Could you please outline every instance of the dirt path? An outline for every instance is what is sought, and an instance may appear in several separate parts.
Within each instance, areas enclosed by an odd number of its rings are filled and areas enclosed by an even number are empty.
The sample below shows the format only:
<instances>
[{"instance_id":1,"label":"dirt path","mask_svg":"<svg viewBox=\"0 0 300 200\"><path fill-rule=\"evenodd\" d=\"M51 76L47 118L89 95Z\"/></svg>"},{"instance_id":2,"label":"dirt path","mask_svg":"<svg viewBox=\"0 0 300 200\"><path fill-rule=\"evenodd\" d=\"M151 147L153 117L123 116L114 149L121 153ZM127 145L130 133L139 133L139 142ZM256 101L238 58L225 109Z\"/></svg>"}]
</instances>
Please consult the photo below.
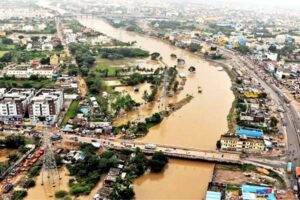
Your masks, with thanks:
<instances>
[{"instance_id":1,"label":"dirt path","mask_svg":"<svg viewBox=\"0 0 300 200\"><path fill-rule=\"evenodd\" d=\"M87 96L87 86L85 81L82 77L78 77L77 82L78 82L78 86L82 97L83 97Z\"/></svg>"}]
</instances>

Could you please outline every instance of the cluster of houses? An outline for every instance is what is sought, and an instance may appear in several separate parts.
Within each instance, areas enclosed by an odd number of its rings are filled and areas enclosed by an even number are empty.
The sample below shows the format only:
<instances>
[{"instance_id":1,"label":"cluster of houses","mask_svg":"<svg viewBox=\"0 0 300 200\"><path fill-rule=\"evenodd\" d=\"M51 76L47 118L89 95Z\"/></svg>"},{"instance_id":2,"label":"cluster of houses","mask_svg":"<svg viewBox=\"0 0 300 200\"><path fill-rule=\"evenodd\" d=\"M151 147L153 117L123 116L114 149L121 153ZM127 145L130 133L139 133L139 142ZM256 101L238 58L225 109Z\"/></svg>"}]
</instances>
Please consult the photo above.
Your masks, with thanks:
<instances>
[{"instance_id":1,"label":"cluster of houses","mask_svg":"<svg viewBox=\"0 0 300 200\"><path fill-rule=\"evenodd\" d=\"M3 87L0 91L0 120L4 122L17 121L21 121L25 120L26 113L28 117L33 124L39 121L41 117L45 118L47 121L51 121L53 123L57 121L61 110L62 110L64 101L63 91L59 89L41 89L37 91L34 89L27 89L13 88L8 91Z\"/></svg>"},{"instance_id":2,"label":"cluster of houses","mask_svg":"<svg viewBox=\"0 0 300 200\"><path fill-rule=\"evenodd\" d=\"M63 132L70 133L75 133L85 135L106 134L111 134L112 132L112 123L108 121L100 121L96 122L92 121L89 120L89 116L96 116L102 113L99 113L99 105L95 97L90 97L90 99L86 99L80 102L78 108L78 112L74 118L73 119L69 119L67 123L63 128Z\"/></svg>"},{"instance_id":3,"label":"cluster of houses","mask_svg":"<svg viewBox=\"0 0 300 200\"><path fill-rule=\"evenodd\" d=\"M4 32L13 31L22 32L26 33L26 32L30 33L35 32L40 32L44 31L47 27L49 23L52 23L54 26L55 28L55 23L53 18L39 17L32 17L28 18L26 17L20 18L12 17L10 18L2 21L4 23L0 22L0 31L6 31Z\"/></svg>"},{"instance_id":4,"label":"cluster of houses","mask_svg":"<svg viewBox=\"0 0 300 200\"><path fill-rule=\"evenodd\" d=\"M221 18L219 21L214 21L213 23L215 27L217 27L218 32L211 32L207 31L201 32L186 31L174 32L167 34L166 36L172 44L181 47L187 47L192 44L198 44L202 47L201 51L210 55L217 53L214 48L215 45L224 47L228 49L236 49L240 47L246 52L251 51L251 59L254 60L259 67L258 70L264 71L272 78L272 82L281 87L283 87L298 100L300 97L299 70L300 54L300 36L293 34L289 28L294 28L292 27L282 28L282 24L280 24L280 28L274 28L274 24L269 27L267 23L265 24L252 24L248 22L245 24L241 21L236 23L232 22L222 22ZM279 20L273 23L281 23Z\"/></svg>"},{"instance_id":5,"label":"cluster of houses","mask_svg":"<svg viewBox=\"0 0 300 200\"><path fill-rule=\"evenodd\" d=\"M117 167L113 168L110 169L104 181L104 183L100 190L94 195L93 200L106 200L110 199L110 194L115 183L116 183L118 177L119 178L123 181L126 177L127 173L125 172L124 171L124 164L127 159L128 161L128 156L124 154L121 154L118 156L120 160L120 164ZM131 154L131 156L134 156L134 154Z\"/></svg>"},{"instance_id":6,"label":"cluster of houses","mask_svg":"<svg viewBox=\"0 0 300 200\"><path fill-rule=\"evenodd\" d=\"M237 81L241 83L236 86L236 90L238 94L238 99L237 106L239 107L239 111L237 121L238 126L235 130L235 134L230 134L222 135L220 141L220 149L226 151L235 151L251 153L261 153L265 151L268 151L275 147L284 146L282 141L283 135L281 131L278 131L277 123L278 123L277 119L274 115L274 111L272 109L272 101L267 97L259 83L255 80L246 76L242 72L235 68L234 71L237 77ZM268 133L277 133L275 141L274 137L265 135L266 131ZM271 119L271 118L273 118L273 123Z\"/></svg>"},{"instance_id":7,"label":"cluster of houses","mask_svg":"<svg viewBox=\"0 0 300 200\"><path fill-rule=\"evenodd\" d=\"M83 28L82 31L78 32L75 32L73 29L69 28L65 28L64 30L63 28L63 33L66 40L67 44L74 43L89 43L89 44L94 46L99 45L103 45L110 44L112 40L111 38L107 36L94 31L93 29L87 28Z\"/></svg>"}]
</instances>

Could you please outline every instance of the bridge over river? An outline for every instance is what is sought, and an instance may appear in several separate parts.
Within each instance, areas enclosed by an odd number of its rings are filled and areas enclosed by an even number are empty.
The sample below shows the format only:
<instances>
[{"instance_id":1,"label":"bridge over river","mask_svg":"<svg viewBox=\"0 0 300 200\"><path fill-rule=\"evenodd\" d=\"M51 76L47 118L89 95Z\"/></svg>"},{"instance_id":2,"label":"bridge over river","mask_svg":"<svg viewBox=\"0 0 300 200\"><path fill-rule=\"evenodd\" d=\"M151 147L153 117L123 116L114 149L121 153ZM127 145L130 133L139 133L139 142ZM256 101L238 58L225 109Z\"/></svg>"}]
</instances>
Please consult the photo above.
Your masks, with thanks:
<instances>
[{"instance_id":1,"label":"bridge over river","mask_svg":"<svg viewBox=\"0 0 300 200\"><path fill-rule=\"evenodd\" d=\"M84 142L89 143L96 142L105 147L109 149L118 150L127 150L134 151L138 146L141 150L141 151L147 154L152 154L160 151L169 157L183 159L203 161L216 163L233 164L253 164L257 166L265 168L283 174L284 170L281 165L277 165L273 163L269 163L264 160L261 162L248 158L241 158L239 153L235 153L223 152L215 150L206 150L195 148L191 148L181 147L166 145L155 144L156 148L146 148L147 143L140 142L129 140L124 140L112 138L106 139L101 139L89 137L83 137L76 135L67 134L63 136L64 141L74 143L82 143Z\"/></svg>"}]
</instances>

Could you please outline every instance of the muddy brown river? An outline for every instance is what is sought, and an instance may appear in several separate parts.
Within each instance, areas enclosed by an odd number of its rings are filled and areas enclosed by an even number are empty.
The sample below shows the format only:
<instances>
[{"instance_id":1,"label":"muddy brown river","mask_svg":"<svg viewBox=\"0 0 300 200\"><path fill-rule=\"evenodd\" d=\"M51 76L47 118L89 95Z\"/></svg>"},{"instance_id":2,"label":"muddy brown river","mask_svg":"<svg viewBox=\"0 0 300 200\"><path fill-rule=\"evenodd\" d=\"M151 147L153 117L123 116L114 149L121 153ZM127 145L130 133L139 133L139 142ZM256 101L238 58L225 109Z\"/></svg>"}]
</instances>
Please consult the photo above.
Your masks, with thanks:
<instances>
[{"instance_id":1,"label":"muddy brown river","mask_svg":"<svg viewBox=\"0 0 300 200\"><path fill-rule=\"evenodd\" d=\"M188 77L185 87L178 97L179 100L187 94L191 94L195 97L191 102L164 120L160 125L153 127L147 135L139 140L144 142L173 145L185 147L194 147L204 149L215 149L216 142L221 135L227 131L227 116L235 96L230 89L231 85L230 77L224 71L220 71L215 67L193 54L170 45L163 41L112 27L112 26L100 19L80 19L80 22L84 25L114 38L119 39L125 42L132 41L137 41L136 46L141 48L150 52L159 52L163 58L164 62L171 66L175 65L176 61L170 57L171 52L183 56L186 62L185 67L180 69L178 73L185 73ZM158 174L147 174L137 179L134 183L134 188L136 195L136 199L202 199L205 195L207 185L211 178L213 168L213 164L192 161L176 160L171 159L165 171ZM189 66L196 66L196 74L191 75L188 71ZM199 95L197 91L198 86L202 87L203 92Z\"/></svg>"}]
</instances>

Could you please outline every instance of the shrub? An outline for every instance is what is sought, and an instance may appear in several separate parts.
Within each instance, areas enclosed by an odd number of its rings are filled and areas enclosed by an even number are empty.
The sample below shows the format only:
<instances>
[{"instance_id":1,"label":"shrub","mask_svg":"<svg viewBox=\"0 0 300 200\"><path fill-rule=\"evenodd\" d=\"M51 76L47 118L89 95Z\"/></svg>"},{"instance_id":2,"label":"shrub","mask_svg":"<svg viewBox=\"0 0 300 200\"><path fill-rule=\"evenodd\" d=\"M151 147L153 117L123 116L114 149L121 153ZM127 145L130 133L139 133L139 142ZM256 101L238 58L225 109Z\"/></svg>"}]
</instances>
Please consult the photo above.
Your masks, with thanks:
<instances>
[{"instance_id":1,"label":"shrub","mask_svg":"<svg viewBox=\"0 0 300 200\"><path fill-rule=\"evenodd\" d=\"M65 190L61 190L55 193L55 195L56 198L63 198L68 195L68 192L64 191Z\"/></svg>"}]
</instances>

